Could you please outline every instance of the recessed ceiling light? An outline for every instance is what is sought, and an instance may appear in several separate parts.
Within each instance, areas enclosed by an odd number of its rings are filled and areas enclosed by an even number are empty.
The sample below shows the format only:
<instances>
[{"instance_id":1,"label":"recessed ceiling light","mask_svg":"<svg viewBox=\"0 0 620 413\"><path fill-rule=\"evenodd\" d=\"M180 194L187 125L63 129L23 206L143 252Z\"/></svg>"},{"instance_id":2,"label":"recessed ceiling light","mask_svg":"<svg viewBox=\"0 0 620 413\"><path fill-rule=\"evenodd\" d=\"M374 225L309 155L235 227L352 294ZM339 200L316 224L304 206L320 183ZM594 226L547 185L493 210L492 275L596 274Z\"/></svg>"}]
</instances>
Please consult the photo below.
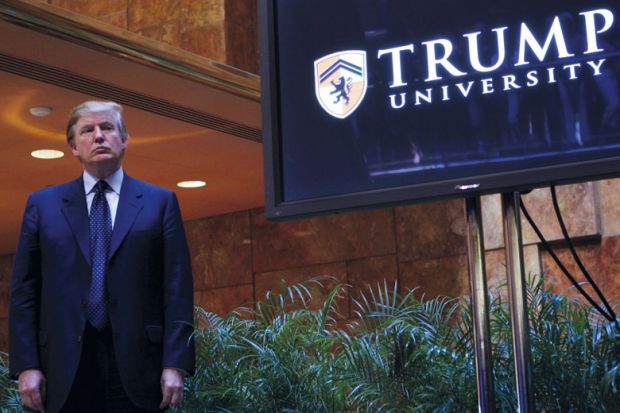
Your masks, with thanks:
<instances>
[{"instance_id":1,"label":"recessed ceiling light","mask_svg":"<svg viewBox=\"0 0 620 413\"><path fill-rule=\"evenodd\" d=\"M32 152L31 151L31 156L38 159L56 159L61 158L65 155L62 151L50 149L39 149L41 150L36 150Z\"/></svg>"},{"instance_id":2,"label":"recessed ceiling light","mask_svg":"<svg viewBox=\"0 0 620 413\"><path fill-rule=\"evenodd\" d=\"M177 186L183 188L198 188L206 186L206 182L198 180L194 180L192 181L185 181L179 182L178 181Z\"/></svg>"},{"instance_id":3,"label":"recessed ceiling light","mask_svg":"<svg viewBox=\"0 0 620 413\"><path fill-rule=\"evenodd\" d=\"M29 111L33 116L40 117L44 117L49 115L53 110L53 108L46 106L34 106L36 107L31 107Z\"/></svg>"}]
</instances>

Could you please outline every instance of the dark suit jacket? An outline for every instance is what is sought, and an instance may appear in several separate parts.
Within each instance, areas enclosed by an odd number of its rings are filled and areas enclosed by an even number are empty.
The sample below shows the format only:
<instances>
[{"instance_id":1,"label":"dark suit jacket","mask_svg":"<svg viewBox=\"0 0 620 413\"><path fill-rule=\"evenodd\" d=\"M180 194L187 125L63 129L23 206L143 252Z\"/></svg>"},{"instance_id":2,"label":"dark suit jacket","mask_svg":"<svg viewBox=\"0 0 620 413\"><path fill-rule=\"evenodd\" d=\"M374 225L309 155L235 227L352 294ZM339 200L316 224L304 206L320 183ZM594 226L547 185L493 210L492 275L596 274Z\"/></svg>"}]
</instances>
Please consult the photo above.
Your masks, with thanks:
<instances>
[{"instance_id":1,"label":"dark suit jacket","mask_svg":"<svg viewBox=\"0 0 620 413\"><path fill-rule=\"evenodd\" d=\"M145 408L156 409L161 400L160 378L163 367L175 367L191 373L194 369L194 348L192 339L193 301L191 268L186 240L177 200L173 192L133 179L125 174L123 181L113 230L107 275L110 323L119 370L124 387L134 403ZM79 363L86 320L86 304L91 276L89 249L89 221L82 177L74 181L34 192L28 199L13 269L10 309L10 368L12 376L28 368L41 368L46 375L48 390L46 405L48 412L55 413L60 409L69 393Z\"/></svg>"}]
</instances>

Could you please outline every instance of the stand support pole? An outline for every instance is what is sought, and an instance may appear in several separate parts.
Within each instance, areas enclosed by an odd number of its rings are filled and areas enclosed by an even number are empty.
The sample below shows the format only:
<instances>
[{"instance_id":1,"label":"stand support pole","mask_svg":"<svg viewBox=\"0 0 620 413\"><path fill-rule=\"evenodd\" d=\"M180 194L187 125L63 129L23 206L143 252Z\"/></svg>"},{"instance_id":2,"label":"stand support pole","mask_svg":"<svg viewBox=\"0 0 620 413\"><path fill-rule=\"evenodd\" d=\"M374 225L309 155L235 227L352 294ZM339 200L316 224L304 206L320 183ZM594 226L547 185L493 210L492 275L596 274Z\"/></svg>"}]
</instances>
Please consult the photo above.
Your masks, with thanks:
<instances>
[{"instance_id":1,"label":"stand support pole","mask_svg":"<svg viewBox=\"0 0 620 413\"><path fill-rule=\"evenodd\" d=\"M511 317L515 372L518 408L519 413L534 413L533 392L531 382L531 354L529 338L529 328L527 306L526 288L520 219L519 208L519 192L502 193L502 203L504 222L504 230L509 301Z\"/></svg>"},{"instance_id":2,"label":"stand support pole","mask_svg":"<svg viewBox=\"0 0 620 413\"><path fill-rule=\"evenodd\" d=\"M494 390L492 372L492 361L488 304L488 292L485 267L483 227L482 223L480 197L466 198L467 240L472 312L477 382L478 405L480 413L495 413Z\"/></svg>"}]
</instances>

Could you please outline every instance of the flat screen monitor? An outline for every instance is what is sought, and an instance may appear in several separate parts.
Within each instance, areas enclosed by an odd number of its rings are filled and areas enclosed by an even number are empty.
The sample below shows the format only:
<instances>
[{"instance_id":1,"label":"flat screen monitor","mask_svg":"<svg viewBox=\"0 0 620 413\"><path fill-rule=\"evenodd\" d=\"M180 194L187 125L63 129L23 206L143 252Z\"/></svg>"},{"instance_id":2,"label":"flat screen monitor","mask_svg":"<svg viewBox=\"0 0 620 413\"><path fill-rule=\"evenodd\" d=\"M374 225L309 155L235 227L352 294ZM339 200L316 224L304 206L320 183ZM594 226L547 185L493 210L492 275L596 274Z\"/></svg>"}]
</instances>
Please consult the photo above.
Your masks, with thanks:
<instances>
[{"instance_id":1,"label":"flat screen monitor","mask_svg":"<svg viewBox=\"0 0 620 413\"><path fill-rule=\"evenodd\" d=\"M394 0L260 0L262 91L263 95L266 196L267 217L285 218L358 208L525 189L619 175L620 169L620 3L616 0L510 0L440 0L428 1Z\"/></svg>"}]
</instances>

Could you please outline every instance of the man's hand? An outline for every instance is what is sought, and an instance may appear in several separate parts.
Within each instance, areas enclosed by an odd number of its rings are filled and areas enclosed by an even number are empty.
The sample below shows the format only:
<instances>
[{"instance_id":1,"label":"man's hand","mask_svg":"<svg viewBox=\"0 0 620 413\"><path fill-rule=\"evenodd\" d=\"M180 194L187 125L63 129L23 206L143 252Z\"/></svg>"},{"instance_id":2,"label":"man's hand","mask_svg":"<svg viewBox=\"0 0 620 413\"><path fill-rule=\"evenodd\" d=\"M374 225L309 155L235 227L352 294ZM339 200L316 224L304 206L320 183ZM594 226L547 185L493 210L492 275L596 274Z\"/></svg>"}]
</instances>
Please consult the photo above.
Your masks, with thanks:
<instances>
[{"instance_id":1,"label":"man's hand","mask_svg":"<svg viewBox=\"0 0 620 413\"><path fill-rule=\"evenodd\" d=\"M160 409L164 409L170 405L173 405L181 403L183 399L183 378L184 376L182 372L174 368L164 368L161 377L161 386L163 397L162 401L159 407Z\"/></svg>"},{"instance_id":2,"label":"man's hand","mask_svg":"<svg viewBox=\"0 0 620 413\"><path fill-rule=\"evenodd\" d=\"M46 380L41 370L35 369L29 369L19 373L19 391L22 402L27 408L44 413L45 411L44 402L46 394Z\"/></svg>"}]
</instances>

